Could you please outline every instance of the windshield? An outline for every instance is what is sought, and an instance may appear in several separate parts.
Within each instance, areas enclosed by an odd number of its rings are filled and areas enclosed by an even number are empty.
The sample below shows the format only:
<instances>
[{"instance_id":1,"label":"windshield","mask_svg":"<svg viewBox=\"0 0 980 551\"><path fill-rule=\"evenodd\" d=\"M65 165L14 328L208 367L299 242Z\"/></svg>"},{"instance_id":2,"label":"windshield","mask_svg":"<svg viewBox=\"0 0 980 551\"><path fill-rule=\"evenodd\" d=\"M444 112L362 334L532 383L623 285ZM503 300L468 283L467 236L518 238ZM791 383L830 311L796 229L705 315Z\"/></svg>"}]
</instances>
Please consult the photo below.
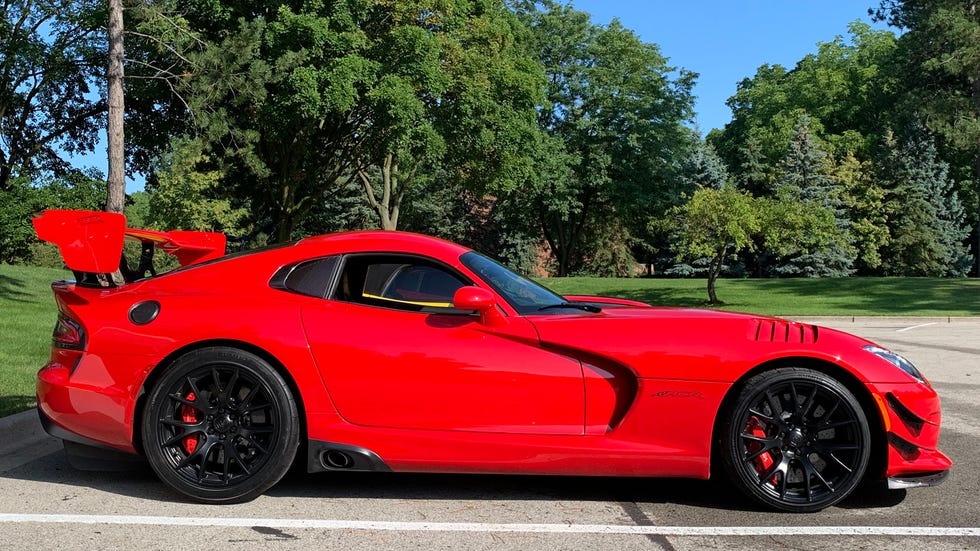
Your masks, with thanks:
<instances>
[{"instance_id":1,"label":"windshield","mask_svg":"<svg viewBox=\"0 0 980 551\"><path fill-rule=\"evenodd\" d=\"M522 315L539 313L542 308L565 303L565 299L552 291L511 271L497 262L475 252L467 252L460 257L460 261L468 268L478 275Z\"/></svg>"}]
</instances>

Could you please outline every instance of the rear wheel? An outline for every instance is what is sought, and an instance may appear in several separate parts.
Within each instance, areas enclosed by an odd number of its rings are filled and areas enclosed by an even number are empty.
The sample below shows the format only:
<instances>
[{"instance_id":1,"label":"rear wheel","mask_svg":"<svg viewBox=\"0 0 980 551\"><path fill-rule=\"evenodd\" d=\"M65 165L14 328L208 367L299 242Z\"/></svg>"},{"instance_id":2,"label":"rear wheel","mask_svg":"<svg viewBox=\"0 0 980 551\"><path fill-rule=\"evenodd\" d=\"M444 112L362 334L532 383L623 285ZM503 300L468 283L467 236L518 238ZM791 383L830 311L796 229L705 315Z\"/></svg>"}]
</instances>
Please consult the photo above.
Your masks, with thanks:
<instances>
[{"instance_id":1,"label":"rear wheel","mask_svg":"<svg viewBox=\"0 0 980 551\"><path fill-rule=\"evenodd\" d=\"M829 375L809 369L783 368L758 374L746 382L722 428L722 457L727 472L733 481L746 495L771 508L794 512L812 512L828 507L845 498L860 482L868 465L871 439L867 418L855 397L844 385Z\"/></svg>"},{"instance_id":2,"label":"rear wheel","mask_svg":"<svg viewBox=\"0 0 980 551\"><path fill-rule=\"evenodd\" d=\"M259 495L280 480L292 464L299 442L299 423L297 406L287 384L273 367L256 355L235 348L215 347L192 352L178 359L150 391L143 420L144 448L149 463L160 478L175 490L202 502L219 503L247 501Z\"/></svg>"}]
</instances>

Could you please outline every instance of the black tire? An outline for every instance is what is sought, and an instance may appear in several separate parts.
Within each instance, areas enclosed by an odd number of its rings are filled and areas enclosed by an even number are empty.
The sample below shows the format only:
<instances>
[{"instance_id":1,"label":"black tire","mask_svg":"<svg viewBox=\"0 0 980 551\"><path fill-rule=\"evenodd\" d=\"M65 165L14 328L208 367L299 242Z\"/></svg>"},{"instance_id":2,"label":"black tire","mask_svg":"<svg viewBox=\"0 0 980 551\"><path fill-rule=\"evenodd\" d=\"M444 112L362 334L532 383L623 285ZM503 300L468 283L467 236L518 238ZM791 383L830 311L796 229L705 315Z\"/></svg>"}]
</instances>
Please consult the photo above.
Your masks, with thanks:
<instances>
[{"instance_id":1,"label":"black tire","mask_svg":"<svg viewBox=\"0 0 980 551\"><path fill-rule=\"evenodd\" d=\"M721 454L725 469L734 484L750 498L768 507L789 512L811 512L820 510L839 502L852 492L861 481L869 462L871 439L867 417L854 395L839 381L822 372L799 368L781 368L756 375L745 382L721 426Z\"/></svg>"},{"instance_id":2,"label":"black tire","mask_svg":"<svg viewBox=\"0 0 980 551\"><path fill-rule=\"evenodd\" d=\"M276 370L262 358L243 350L226 347L212 347L191 352L176 360L150 390L142 422L144 451L153 470L171 488L198 501L209 503L235 503L253 499L278 482L286 473L294 460L300 439L300 427L297 405L287 384Z\"/></svg>"}]
</instances>

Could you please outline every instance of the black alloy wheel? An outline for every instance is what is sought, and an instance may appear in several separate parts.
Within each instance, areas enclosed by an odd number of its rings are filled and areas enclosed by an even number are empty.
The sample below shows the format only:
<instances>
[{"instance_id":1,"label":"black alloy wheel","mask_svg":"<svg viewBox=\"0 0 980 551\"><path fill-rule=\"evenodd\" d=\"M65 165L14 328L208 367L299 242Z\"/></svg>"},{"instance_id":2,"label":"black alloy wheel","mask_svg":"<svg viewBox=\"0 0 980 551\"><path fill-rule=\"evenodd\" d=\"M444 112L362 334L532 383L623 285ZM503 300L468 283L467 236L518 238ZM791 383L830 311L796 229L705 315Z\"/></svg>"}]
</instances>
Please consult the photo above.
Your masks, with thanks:
<instances>
[{"instance_id":1,"label":"black alloy wheel","mask_svg":"<svg viewBox=\"0 0 980 551\"><path fill-rule=\"evenodd\" d=\"M745 383L722 429L722 457L729 476L746 495L768 507L791 512L809 512L821 510L843 500L861 481L869 461L871 440L867 417L853 394L837 380L823 372L798 368L782 368L758 374Z\"/></svg>"},{"instance_id":2,"label":"black alloy wheel","mask_svg":"<svg viewBox=\"0 0 980 551\"><path fill-rule=\"evenodd\" d=\"M250 353L235 348L217 347L194 351L178 359L154 386L149 396L143 420L144 449L151 466L160 478L175 490L202 502L223 503L247 501L259 495L280 480L292 464L299 442L299 424L297 407L288 386L277 371L263 359Z\"/></svg>"}]
</instances>

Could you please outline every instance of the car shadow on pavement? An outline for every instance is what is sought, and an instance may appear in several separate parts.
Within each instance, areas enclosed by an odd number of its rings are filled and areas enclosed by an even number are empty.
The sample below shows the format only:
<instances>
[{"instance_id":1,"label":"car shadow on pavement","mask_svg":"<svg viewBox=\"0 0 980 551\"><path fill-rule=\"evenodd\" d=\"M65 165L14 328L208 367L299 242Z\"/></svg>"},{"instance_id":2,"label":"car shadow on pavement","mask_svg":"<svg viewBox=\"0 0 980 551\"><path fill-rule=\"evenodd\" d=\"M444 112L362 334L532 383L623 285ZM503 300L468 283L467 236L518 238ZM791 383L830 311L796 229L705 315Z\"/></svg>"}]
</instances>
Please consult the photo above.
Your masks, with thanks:
<instances>
[{"instance_id":1,"label":"car shadow on pavement","mask_svg":"<svg viewBox=\"0 0 980 551\"><path fill-rule=\"evenodd\" d=\"M442 501L497 501L612 502L628 509L627 504L664 504L696 508L772 514L756 505L724 481L705 480L614 477L575 477L561 476L331 472L310 474L294 468L283 480L265 493L278 499L353 499ZM81 471L71 466L62 450L45 456L0 474L1 478L59 484L68 487L86 487L102 492L160 502L187 503L193 502L166 487L144 462L115 471ZM905 492L881 491L875 487L861 488L837 507L848 509L891 507L904 500Z\"/></svg>"}]
</instances>

